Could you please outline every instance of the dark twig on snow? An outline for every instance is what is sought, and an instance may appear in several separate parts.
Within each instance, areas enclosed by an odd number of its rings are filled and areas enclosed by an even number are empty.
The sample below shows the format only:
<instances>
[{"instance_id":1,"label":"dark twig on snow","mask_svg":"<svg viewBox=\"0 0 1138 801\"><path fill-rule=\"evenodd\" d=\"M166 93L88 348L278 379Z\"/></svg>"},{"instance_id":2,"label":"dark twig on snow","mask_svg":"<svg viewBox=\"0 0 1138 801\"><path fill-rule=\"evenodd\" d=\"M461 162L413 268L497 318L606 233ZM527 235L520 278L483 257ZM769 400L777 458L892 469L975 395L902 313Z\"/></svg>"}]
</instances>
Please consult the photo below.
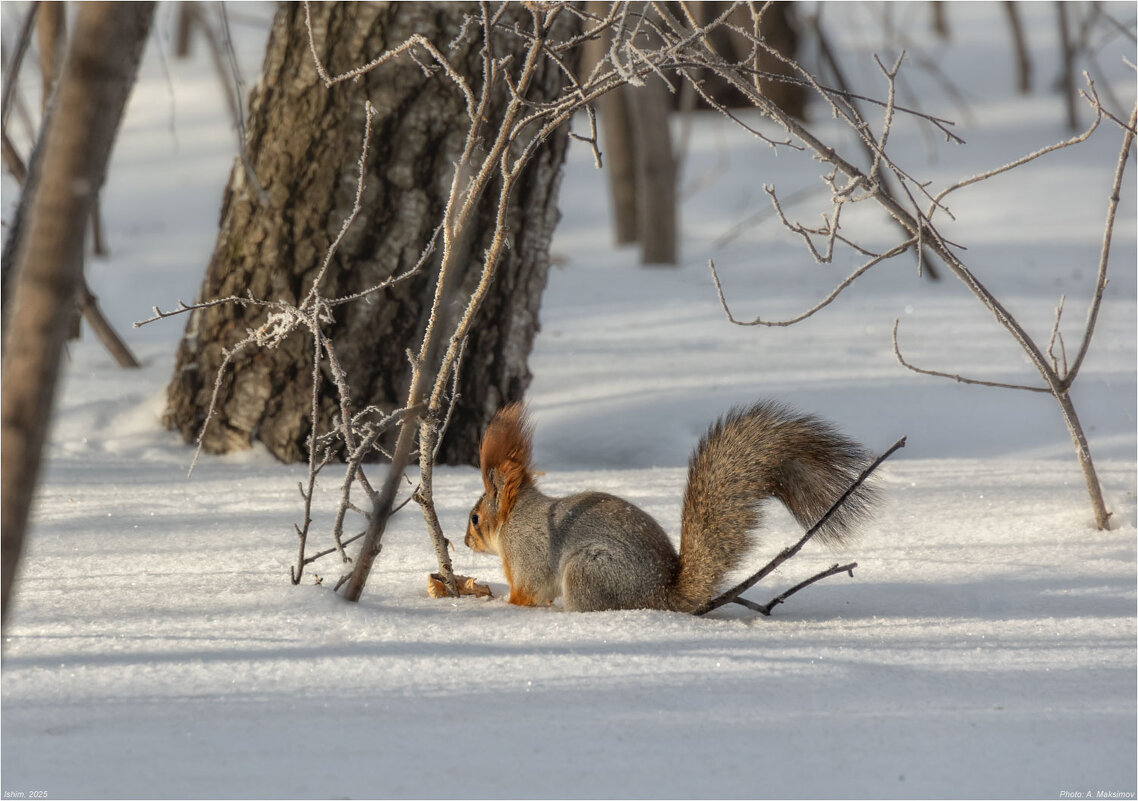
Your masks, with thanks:
<instances>
[{"instance_id":1,"label":"dark twig on snow","mask_svg":"<svg viewBox=\"0 0 1138 801\"><path fill-rule=\"evenodd\" d=\"M814 583L830 576L846 573L852 578L854 569L859 565L855 562L843 565L837 564L805 580L785 591L765 604L760 604L741 597L734 598L733 602L758 612L766 616L770 616L774 607L782 603L792 595Z\"/></svg>"}]
</instances>

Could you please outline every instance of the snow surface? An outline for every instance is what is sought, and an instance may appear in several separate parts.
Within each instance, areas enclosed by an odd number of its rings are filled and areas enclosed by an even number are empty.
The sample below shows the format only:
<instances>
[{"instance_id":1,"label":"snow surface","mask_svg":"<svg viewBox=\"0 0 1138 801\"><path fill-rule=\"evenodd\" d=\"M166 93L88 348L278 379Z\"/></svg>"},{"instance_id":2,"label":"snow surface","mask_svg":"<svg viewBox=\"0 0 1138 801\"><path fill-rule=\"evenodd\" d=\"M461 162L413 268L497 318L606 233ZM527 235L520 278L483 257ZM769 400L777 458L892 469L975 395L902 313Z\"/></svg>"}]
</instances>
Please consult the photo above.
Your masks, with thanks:
<instances>
[{"instance_id":1,"label":"snow surface","mask_svg":"<svg viewBox=\"0 0 1138 801\"><path fill-rule=\"evenodd\" d=\"M839 556L812 546L749 595L761 602L839 558L859 562L854 578L834 577L806 590L765 619L734 606L701 619L648 611L580 615L509 607L498 561L458 548L455 569L491 582L496 599L429 600L424 584L434 558L413 508L394 518L364 600L350 606L308 577L299 589L289 583L303 467L278 465L262 450L202 460L188 480L189 449L157 423L181 323L126 329L153 306L193 299L216 234L216 210L234 146L207 56L167 62L172 6L163 6L103 197L112 257L89 264L91 286L146 365L122 372L90 338L73 345L15 602L3 635L3 798L264 797L1060 797L1060 793L1136 792L1135 182L1129 173L1115 236L1112 274L1096 336L1074 392L1114 518L1111 532L1094 532L1085 488L1057 407L1047 396L971 387L906 372L894 360L889 334L896 317L907 357L923 366L1004 381L1033 381L1032 370L1009 337L955 280L919 280L911 260L878 266L818 316L791 329L737 328L724 321L705 262L714 256L736 315L790 316L817 301L858 262L848 253L821 267L770 216L762 184L775 184L784 197L819 183L813 163L797 153L771 151L719 117L698 117L685 163L682 267L641 269L633 251L610 248L605 184L584 148L574 145L562 193L563 218L532 365L537 460L549 493L596 488L627 496L677 532L686 455L707 424L727 407L770 395L830 418L875 451L907 433L909 445L882 468L884 507L858 543ZM950 236L969 246L965 260L1044 343L1061 293L1068 348L1078 341L1098 254L1103 213L1121 137L1107 124L1088 143L953 196ZM1004 23L997 4L950 4L951 43L928 41L924 10L892 5L894 21L925 46L970 101L966 115L918 68L906 73L925 110L956 119L967 146L947 146L901 118L890 141L901 161L940 187L1063 137L1061 102L1048 91L1014 95ZM869 56L884 49L872 5L825 7L858 85L882 92ZM443 525L456 541L480 483L473 469L443 468L436 489ZM1057 69L1052 5L1025 6L1038 86L1048 87ZM1134 99L1133 46L1115 38L1098 55L1124 104ZM796 537L789 516L773 508L755 566ZM256 75L265 26L237 26L246 75ZM891 241L890 223L872 212L847 218L875 247ZM326 531L338 492L334 478L323 485L317 508ZM788 208L808 223L827 207L818 193ZM845 135L818 111L817 129L845 143ZM333 582L340 567L327 559L314 572ZM1107 8L1125 22L1135 15L1129 3ZM727 245L716 241L758 213ZM16 194L4 183L5 215Z\"/></svg>"}]
</instances>

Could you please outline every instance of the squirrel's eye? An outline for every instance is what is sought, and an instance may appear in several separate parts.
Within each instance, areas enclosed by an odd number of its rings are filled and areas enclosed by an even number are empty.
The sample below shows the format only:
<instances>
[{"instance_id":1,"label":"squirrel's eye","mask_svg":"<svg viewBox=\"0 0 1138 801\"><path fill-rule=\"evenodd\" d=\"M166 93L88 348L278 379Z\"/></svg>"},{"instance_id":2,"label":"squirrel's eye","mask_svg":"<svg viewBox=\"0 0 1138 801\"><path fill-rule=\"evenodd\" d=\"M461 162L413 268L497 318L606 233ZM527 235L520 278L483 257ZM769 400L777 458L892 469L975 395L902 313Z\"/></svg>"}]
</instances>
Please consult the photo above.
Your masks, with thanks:
<instances>
[{"instance_id":1,"label":"squirrel's eye","mask_svg":"<svg viewBox=\"0 0 1138 801\"><path fill-rule=\"evenodd\" d=\"M470 519L471 524L476 527L479 525L479 516L477 512L472 512Z\"/></svg>"}]
</instances>

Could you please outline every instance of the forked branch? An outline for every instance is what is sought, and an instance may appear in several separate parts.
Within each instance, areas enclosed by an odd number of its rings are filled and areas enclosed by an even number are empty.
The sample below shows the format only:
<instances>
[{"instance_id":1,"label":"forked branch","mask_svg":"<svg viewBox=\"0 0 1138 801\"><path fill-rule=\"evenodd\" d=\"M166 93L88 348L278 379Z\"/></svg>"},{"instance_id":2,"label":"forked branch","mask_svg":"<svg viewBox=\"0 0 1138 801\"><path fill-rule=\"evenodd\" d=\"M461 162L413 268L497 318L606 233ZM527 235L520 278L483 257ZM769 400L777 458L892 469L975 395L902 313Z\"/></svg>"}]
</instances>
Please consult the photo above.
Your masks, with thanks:
<instances>
[{"instance_id":1,"label":"forked branch","mask_svg":"<svg viewBox=\"0 0 1138 801\"><path fill-rule=\"evenodd\" d=\"M965 377L961 375L917 367L904 359L900 351L898 340L899 319L895 319L892 331L892 342L894 355L901 365L913 372L925 375L950 379L958 383L1000 388L1046 393L1051 392L1050 388L1018 384L1012 384Z\"/></svg>"},{"instance_id":2,"label":"forked branch","mask_svg":"<svg viewBox=\"0 0 1138 801\"><path fill-rule=\"evenodd\" d=\"M765 604L760 604L741 597L734 598L733 602L758 612L766 616L770 616L774 607L784 602L791 596L810 585L828 577L846 573L853 579L853 570L859 565L855 562L842 565L838 564L803 581L780 594Z\"/></svg>"}]
</instances>

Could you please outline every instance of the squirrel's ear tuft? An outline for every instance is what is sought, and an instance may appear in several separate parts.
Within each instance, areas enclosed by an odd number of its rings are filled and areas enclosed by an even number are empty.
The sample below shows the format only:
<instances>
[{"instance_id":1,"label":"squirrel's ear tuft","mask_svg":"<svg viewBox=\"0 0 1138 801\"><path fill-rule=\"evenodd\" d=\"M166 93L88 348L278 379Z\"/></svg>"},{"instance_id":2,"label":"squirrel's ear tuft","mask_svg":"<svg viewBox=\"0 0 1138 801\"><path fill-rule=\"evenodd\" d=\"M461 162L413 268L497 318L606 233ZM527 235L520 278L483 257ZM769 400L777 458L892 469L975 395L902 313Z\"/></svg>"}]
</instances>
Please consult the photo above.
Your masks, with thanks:
<instances>
[{"instance_id":1,"label":"squirrel's ear tuft","mask_svg":"<svg viewBox=\"0 0 1138 801\"><path fill-rule=\"evenodd\" d=\"M525 408L521 403L512 403L497 412L483 435L480 451L480 465L487 495L496 496L499 519L504 519L512 507L520 489L533 484L532 467L532 426L528 420Z\"/></svg>"}]
</instances>

